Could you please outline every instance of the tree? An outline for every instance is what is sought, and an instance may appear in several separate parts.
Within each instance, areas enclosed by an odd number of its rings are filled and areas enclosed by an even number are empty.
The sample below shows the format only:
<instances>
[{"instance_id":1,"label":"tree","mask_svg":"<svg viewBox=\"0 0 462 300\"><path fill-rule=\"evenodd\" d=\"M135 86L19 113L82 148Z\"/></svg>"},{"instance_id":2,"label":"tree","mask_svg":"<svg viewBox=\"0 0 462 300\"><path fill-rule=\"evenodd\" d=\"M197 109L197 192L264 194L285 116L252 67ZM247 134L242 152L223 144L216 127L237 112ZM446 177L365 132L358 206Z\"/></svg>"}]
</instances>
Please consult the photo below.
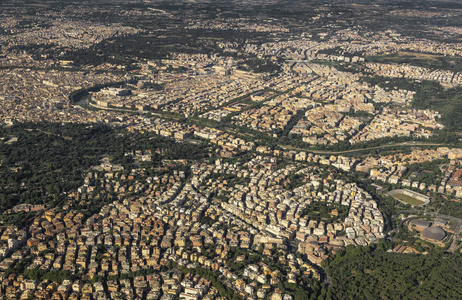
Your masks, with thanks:
<instances>
[{"instance_id":1,"label":"tree","mask_svg":"<svg viewBox=\"0 0 462 300\"><path fill-rule=\"evenodd\" d=\"M308 300L310 299L309 295L306 291L301 288L297 288L294 299L297 300Z\"/></svg>"}]
</instances>

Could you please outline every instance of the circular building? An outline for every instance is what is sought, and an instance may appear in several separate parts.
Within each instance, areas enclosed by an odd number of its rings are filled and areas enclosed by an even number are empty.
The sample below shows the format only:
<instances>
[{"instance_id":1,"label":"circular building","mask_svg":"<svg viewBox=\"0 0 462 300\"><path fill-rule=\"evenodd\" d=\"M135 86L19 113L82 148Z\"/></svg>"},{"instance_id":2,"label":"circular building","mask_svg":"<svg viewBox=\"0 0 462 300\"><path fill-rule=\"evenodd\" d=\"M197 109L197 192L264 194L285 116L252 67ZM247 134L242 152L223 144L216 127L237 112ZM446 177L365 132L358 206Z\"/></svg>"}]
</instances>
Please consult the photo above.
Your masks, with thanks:
<instances>
[{"instance_id":1,"label":"circular building","mask_svg":"<svg viewBox=\"0 0 462 300\"><path fill-rule=\"evenodd\" d=\"M443 240L446 235L445 231L438 227L432 226L427 228L422 231L422 237L433 241L439 241Z\"/></svg>"},{"instance_id":2,"label":"circular building","mask_svg":"<svg viewBox=\"0 0 462 300\"><path fill-rule=\"evenodd\" d=\"M420 232L427 228L431 225L431 222L425 221L426 220L416 219L412 219L410 222L410 224L414 226L414 228Z\"/></svg>"}]
</instances>

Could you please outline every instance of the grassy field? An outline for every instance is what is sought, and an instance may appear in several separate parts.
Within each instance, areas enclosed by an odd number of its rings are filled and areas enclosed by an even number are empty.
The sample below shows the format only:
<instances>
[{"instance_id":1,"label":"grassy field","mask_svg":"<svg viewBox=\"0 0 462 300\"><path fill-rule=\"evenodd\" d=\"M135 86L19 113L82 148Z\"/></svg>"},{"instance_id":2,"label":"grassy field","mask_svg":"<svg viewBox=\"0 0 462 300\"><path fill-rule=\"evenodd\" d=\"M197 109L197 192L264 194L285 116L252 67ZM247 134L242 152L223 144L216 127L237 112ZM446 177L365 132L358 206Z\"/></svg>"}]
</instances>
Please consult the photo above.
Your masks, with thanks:
<instances>
[{"instance_id":1,"label":"grassy field","mask_svg":"<svg viewBox=\"0 0 462 300\"><path fill-rule=\"evenodd\" d=\"M398 200L414 206L418 206L423 204L425 203L421 201L416 199L413 197L400 193L393 195L392 197Z\"/></svg>"}]
</instances>

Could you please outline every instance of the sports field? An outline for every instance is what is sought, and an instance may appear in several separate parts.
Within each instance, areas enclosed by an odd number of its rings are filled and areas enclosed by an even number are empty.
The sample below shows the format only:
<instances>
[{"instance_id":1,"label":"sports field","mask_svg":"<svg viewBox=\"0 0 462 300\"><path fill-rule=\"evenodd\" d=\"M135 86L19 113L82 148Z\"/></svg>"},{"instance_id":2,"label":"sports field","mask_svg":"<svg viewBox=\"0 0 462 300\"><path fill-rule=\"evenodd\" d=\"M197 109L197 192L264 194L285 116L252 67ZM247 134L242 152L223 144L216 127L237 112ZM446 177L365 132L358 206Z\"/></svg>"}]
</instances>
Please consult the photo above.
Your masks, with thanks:
<instances>
[{"instance_id":1,"label":"sports field","mask_svg":"<svg viewBox=\"0 0 462 300\"><path fill-rule=\"evenodd\" d=\"M423 204L424 204L424 202L416 199L415 198L408 195L406 195L402 193L397 193L393 195L392 196L392 197L402 202L415 206L419 206Z\"/></svg>"}]
</instances>

